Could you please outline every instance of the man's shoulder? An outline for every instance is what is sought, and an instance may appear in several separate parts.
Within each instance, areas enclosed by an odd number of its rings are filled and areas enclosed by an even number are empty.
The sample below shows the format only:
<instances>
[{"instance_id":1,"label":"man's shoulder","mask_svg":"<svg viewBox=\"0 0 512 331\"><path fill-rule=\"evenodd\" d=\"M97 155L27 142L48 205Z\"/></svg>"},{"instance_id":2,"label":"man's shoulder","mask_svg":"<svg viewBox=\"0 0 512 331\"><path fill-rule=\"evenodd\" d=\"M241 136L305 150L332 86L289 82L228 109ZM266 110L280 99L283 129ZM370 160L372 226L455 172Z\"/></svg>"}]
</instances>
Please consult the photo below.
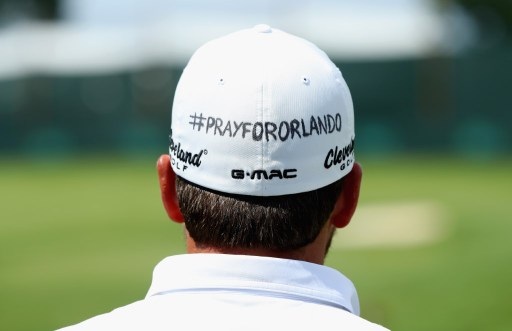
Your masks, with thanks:
<instances>
[{"instance_id":1,"label":"man's shoulder","mask_svg":"<svg viewBox=\"0 0 512 331\"><path fill-rule=\"evenodd\" d=\"M140 313L145 310L145 306L142 300L141 300L113 310L113 311L98 315L83 321L77 324L71 325L58 330L56 331L71 331L94 330L116 330L120 329L127 330L144 329L140 319L141 314Z\"/></svg>"},{"instance_id":2,"label":"man's shoulder","mask_svg":"<svg viewBox=\"0 0 512 331\"><path fill-rule=\"evenodd\" d=\"M388 331L390 330L380 325L367 320L359 316L348 313L349 317L344 318L343 325L345 327L349 330L359 331Z\"/></svg>"}]
</instances>

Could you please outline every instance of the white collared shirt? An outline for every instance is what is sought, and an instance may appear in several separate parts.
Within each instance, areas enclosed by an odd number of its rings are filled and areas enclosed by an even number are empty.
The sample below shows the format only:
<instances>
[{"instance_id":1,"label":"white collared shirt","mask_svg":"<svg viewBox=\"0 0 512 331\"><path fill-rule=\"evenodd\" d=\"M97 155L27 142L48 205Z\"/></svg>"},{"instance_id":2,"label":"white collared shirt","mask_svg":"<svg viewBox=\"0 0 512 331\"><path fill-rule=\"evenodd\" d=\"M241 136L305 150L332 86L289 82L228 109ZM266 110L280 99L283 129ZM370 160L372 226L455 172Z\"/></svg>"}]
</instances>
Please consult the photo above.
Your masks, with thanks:
<instances>
[{"instance_id":1,"label":"white collared shirt","mask_svg":"<svg viewBox=\"0 0 512 331\"><path fill-rule=\"evenodd\" d=\"M109 313L97 316L65 330L241 330L315 330L323 326L349 330L387 330L380 326L369 322L359 317L359 304L356 291L351 281L336 270L328 267L302 261L253 256L214 254L187 254L168 257L159 263L154 270L152 284L145 299L117 309Z\"/></svg>"}]
</instances>

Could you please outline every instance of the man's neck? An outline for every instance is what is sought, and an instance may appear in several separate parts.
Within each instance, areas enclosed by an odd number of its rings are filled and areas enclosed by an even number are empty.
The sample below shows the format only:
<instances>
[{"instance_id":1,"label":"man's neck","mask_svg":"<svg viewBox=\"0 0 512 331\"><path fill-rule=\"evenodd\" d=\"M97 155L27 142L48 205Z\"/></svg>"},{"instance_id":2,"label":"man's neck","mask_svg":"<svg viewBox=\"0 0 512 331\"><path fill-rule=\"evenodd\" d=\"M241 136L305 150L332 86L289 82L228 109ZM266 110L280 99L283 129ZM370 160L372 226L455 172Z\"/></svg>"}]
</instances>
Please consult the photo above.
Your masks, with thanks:
<instances>
[{"instance_id":1,"label":"man's neck","mask_svg":"<svg viewBox=\"0 0 512 331\"><path fill-rule=\"evenodd\" d=\"M286 251L273 250L261 248L221 248L201 245L197 245L187 232L186 235L187 253L193 254L198 253L247 255L271 257L304 261L317 264L323 265L327 250L326 248L334 232L326 228L324 228L316 239L311 243L298 249Z\"/></svg>"}]
</instances>

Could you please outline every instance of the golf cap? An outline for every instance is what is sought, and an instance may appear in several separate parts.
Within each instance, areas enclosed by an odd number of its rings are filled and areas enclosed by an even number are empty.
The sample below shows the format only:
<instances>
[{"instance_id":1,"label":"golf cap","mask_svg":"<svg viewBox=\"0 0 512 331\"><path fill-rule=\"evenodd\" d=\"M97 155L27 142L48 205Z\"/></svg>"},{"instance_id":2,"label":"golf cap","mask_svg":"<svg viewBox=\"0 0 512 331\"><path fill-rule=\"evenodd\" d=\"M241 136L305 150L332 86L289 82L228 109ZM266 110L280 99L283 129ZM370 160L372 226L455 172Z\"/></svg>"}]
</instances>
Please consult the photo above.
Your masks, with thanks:
<instances>
[{"instance_id":1,"label":"golf cap","mask_svg":"<svg viewBox=\"0 0 512 331\"><path fill-rule=\"evenodd\" d=\"M173 104L169 151L172 167L177 175L200 186L221 192L257 196L272 196L292 194L310 191L329 185L349 173L354 163L354 116L351 95L341 73L324 52L310 42L277 29L262 24L208 42L194 53L184 70L177 86Z\"/></svg>"}]
</instances>

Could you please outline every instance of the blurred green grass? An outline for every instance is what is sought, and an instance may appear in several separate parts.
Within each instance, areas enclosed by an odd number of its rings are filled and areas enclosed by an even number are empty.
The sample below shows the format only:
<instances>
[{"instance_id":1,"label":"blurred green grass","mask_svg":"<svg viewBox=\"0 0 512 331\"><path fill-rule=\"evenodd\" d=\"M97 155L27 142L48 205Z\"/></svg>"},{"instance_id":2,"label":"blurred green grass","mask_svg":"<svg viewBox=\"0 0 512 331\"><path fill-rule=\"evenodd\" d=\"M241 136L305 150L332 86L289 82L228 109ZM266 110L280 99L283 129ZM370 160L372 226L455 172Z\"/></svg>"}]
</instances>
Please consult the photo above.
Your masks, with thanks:
<instances>
[{"instance_id":1,"label":"blurred green grass","mask_svg":"<svg viewBox=\"0 0 512 331\"><path fill-rule=\"evenodd\" d=\"M23 159L0 161L0 310L1 328L7 330L49 330L78 322L84 319L143 298L149 286L153 266L165 256L185 252L182 229L167 219L160 202L154 159L88 157L77 159L46 160ZM512 244L511 159L488 161L437 156L409 157L382 159L362 158L364 177L360 203L364 204L419 200L433 201L443 206L448 215L449 236L433 244L410 247L332 250L327 258L327 264L341 270L354 281L359 291L363 316L395 330L512 330L512 316L508 310L512 290L508 283L512 277Z\"/></svg>"}]
</instances>

